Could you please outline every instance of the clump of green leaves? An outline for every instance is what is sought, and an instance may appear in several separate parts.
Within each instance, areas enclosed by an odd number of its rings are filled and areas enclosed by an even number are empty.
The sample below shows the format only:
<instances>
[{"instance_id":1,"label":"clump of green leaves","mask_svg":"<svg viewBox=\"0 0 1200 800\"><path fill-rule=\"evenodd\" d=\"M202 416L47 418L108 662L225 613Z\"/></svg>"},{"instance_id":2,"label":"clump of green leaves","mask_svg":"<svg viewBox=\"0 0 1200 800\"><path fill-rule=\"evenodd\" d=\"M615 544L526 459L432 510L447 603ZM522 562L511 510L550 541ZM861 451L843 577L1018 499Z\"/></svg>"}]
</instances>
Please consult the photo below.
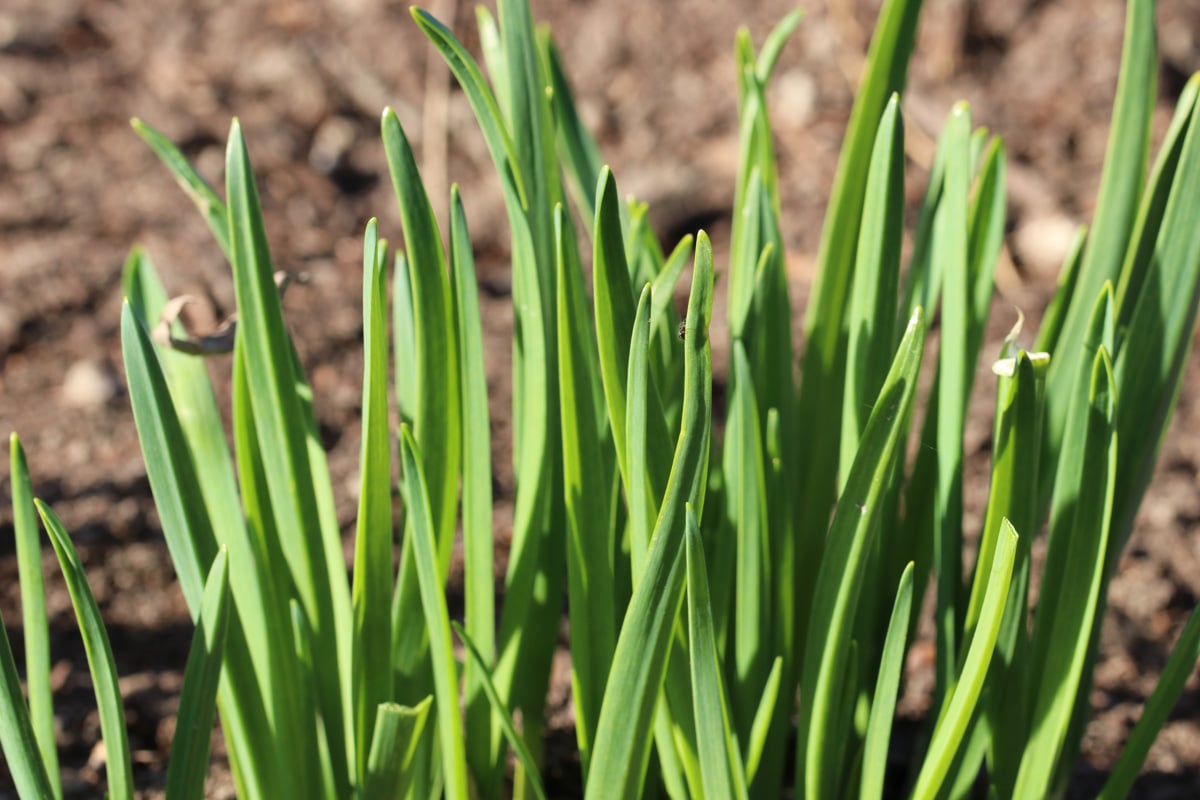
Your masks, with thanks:
<instances>
[{"instance_id":1,"label":"clump of green leaves","mask_svg":"<svg viewBox=\"0 0 1200 800\"><path fill-rule=\"evenodd\" d=\"M201 796L214 708L218 711L242 797L500 797L512 751L516 795L543 797L541 742L550 665L567 599L576 730L586 797L780 797L883 796L885 782L905 781L912 797L965 796L982 774L996 797L1061 794L1080 744L1108 583L1131 528L1180 385L1200 294L1200 76L1188 83L1155 164L1146 175L1156 67L1153 1L1131 0L1113 127L1092 234L1081 233L1031 352L1008 340L998 355L991 483L976 563L964 564L962 436L1004 231L1005 147L956 105L942 132L905 267L903 91L921 2L885 1L848 129L824 229L798 380L766 84L800 13L787 16L757 51L744 30L736 39L741 143L728 278L730 372L721 445L713 436L712 371L713 251L703 231L663 251L639 202L625 202L576 111L559 53L522 0L500 0L498 18L478 12L485 72L446 27L420 9L413 15L466 92L501 180L511 233L514 313L514 470L518 477L511 552L496 626L489 426L477 287L464 203L454 189L445 243L398 117L385 110L381 129L405 242L394 256L372 220L363 244L364 381L361 485L352 583L346 579L329 478L305 379L285 326L246 146L236 121L229 138L224 199L211 189L168 141L140 121L133 124L201 210L232 267L239 321L232 359L234 452L230 453L204 364L150 337L168 299L147 256L136 250L126 265L122 336L133 410L165 536L197 627L168 779L168 795ZM28 472L14 437L13 480L25 616L28 706L5 637L0 643L0 739L22 796L58 797L38 543ZM104 629L65 530L45 506L39 507L75 602L97 688L113 798L132 793L120 700ZM933 708L912 764L889 764L889 740L915 603L934 584L937 682ZM1193 614L1103 794L1123 796L1200 653L1200 616ZM465 555L465 620L451 622L444 595L452 545L461 526ZM402 530L392 531L389 388L400 410ZM1030 607L1030 544L1049 519L1039 604ZM679 317L670 298L689 260L693 263L686 316ZM916 379L924 358L935 358L933 389L921 399ZM936 355L926 354L930 319L941 331ZM400 569L392 573L393 534L400 533ZM388 321L396 380L389 384ZM906 457L913 434L929 445Z\"/></svg>"}]
</instances>

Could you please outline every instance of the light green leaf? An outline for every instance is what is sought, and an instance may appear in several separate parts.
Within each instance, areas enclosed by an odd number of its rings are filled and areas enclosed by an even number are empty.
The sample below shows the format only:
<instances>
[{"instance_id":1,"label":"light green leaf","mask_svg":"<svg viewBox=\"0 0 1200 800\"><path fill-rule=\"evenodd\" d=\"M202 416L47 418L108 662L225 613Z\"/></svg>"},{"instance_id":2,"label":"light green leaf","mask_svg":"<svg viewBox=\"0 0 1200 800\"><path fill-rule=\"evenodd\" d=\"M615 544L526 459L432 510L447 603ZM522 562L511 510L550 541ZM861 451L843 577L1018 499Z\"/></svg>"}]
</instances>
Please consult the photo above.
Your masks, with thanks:
<instances>
[{"instance_id":1,"label":"light green leaf","mask_svg":"<svg viewBox=\"0 0 1200 800\"><path fill-rule=\"evenodd\" d=\"M37 748L54 796L60 799L61 790L54 730L54 715L50 681L49 632L41 557L41 544L30 476L24 451L15 432L10 435L10 474L15 544L21 600L29 721L37 741ZM25 702L18 692L15 697Z\"/></svg>"},{"instance_id":2,"label":"light green leaf","mask_svg":"<svg viewBox=\"0 0 1200 800\"><path fill-rule=\"evenodd\" d=\"M949 770L971 718L988 670L1006 603L1019 536L1006 520L1002 527L979 621L972 638L956 684L948 691L913 793L914 800L929 800L936 797Z\"/></svg>"},{"instance_id":3,"label":"light green leaf","mask_svg":"<svg viewBox=\"0 0 1200 800\"><path fill-rule=\"evenodd\" d=\"M124 710L113 653L99 608L88 584L86 574L68 534L56 514L40 500L34 501L59 561L83 639L97 703L104 746L108 797L118 800L132 800L134 793L131 758Z\"/></svg>"},{"instance_id":4,"label":"light green leaf","mask_svg":"<svg viewBox=\"0 0 1200 800\"><path fill-rule=\"evenodd\" d=\"M330 752L335 785L340 793L350 785L349 764L354 763L350 693L352 612L339 533L329 496L331 492L327 470L318 479L314 459L324 460L312 414L308 389L297 370L296 358L284 322L248 153L237 120L232 125L227 152L226 193L229 205L230 241L239 319L238 336L242 346L250 407L261 452L271 454L262 464L281 547L314 640L333 643L314 652L320 711L329 740L337 745Z\"/></svg>"},{"instance_id":5,"label":"light green leaf","mask_svg":"<svg viewBox=\"0 0 1200 800\"><path fill-rule=\"evenodd\" d=\"M420 595L430 642L443 776L447 796L453 800L465 800L469 795L462 724L460 715L457 670L454 658L449 619L436 552L436 544L422 462L414 439L406 425L401 430L401 459L403 480L407 483L408 512L411 525L414 559L419 582Z\"/></svg>"},{"instance_id":6,"label":"light green leaf","mask_svg":"<svg viewBox=\"0 0 1200 800\"><path fill-rule=\"evenodd\" d=\"M469 654L468 665L473 665L480 677L480 684L494 712L499 719L505 737L520 761L536 797L540 800L545 800L546 796L537 767L536 762L525 743L517 731L511 715L498 694L482 654L466 631L455 622L450 623L458 634Z\"/></svg>"},{"instance_id":7,"label":"light green leaf","mask_svg":"<svg viewBox=\"0 0 1200 800\"><path fill-rule=\"evenodd\" d=\"M356 754L355 774L358 785L365 785L371 736L375 729L375 710L392 696L390 599L392 594L392 528L390 434L388 420L388 353L385 266L387 250L379 243L376 219L368 221L363 244L363 341L362 439L360 459L360 485L355 544L352 596L354 620L353 681Z\"/></svg>"},{"instance_id":8,"label":"light green leaf","mask_svg":"<svg viewBox=\"0 0 1200 800\"><path fill-rule=\"evenodd\" d=\"M393 703L383 703L378 707L375 717L375 728L371 738L371 749L368 760L366 781L362 793L364 800L392 800L406 797L412 782L415 758L433 699L429 695L414 707L408 707Z\"/></svg>"},{"instance_id":9,"label":"light green leaf","mask_svg":"<svg viewBox=\"0 0 1200 800\"><path fill-rule=\"evenodd\" d=\"M659 696L673 626L682 599L684 515L685 503L697 500L705 481L711 422L711 347L709 341L713 283L711 243L703 232L699 237L687 318L684 415L671 472L641 581L631 599L619 636L600 717L585 795L632 798L640 795L649 751L651 719Z\"/></svg>"},{"instance_id":10,"label":"light green leaf","mask_svg":"<svg viewBox=\"0 0 1200 800\"><path fill-rule=\"evenodd\" d=\"M1108 351L1102 344L1093 361L1083 457L1076 470L1078 486L1073 525L1069 540L1060 538L1051 545L1066 548L1056 605L1039 613L1034 635L1047 637L1045 646L1035 641L1035 652L1045 652L1045 660L1038 663L1028 733L1016 783L1016 796L1046 795L1070 725L1096 621L1096 615L1105 576L1105 556L1109 536L1118 451L1115 427L1115 390Z\"/></svg>"},{"instance_id":11,"label":"light green leaf","mask_svg":"<svg viewBox=\"0 0 1200 800\"><path fill-rule=\"evenodd\" d=\"M800 691L803 698L798 732L796 785L813 797L827 797L838 791L837 764L831 759L840 742L830 740L835 721L848 711L839 705L848 671L852 627L871 541L879 527L882 501L896 460L903 451L904 436L912 409L924 342L925 324L919 307L908 325L866 427L828 532L828 546L817 576L813 610L803 654Z\"/></svg>"},{"instance_id":12,"label":"light green leaf","mask_svg":"<svg viewBox=\"0 0 1200 800\"><path fill-rule=\"evenodd\" d=\"M903 669L907 635L912 606L912 595L914 564L910 561L903 571L893 606L882 651L863 749L861 785L859 795L862 800L874 800L883 798L885 775L898 688Z\"/></svg>"},{"instance_id":13,"label":"light green leaf","mask_svg":"<svg viewBox=\"0 0 1200 800\"><path fill-rule=\"evenodd\" d=\"M709 601L707 573L698 524L692 506L687 504L685 538L690 667L699 756L705 796L712 798L746 798L747 791L742 774L740 783L734 779L733 761L740 758L736 750L736 739L726 705L719 656L714 635L712 609Z\"/></svg>"}]
</instances>

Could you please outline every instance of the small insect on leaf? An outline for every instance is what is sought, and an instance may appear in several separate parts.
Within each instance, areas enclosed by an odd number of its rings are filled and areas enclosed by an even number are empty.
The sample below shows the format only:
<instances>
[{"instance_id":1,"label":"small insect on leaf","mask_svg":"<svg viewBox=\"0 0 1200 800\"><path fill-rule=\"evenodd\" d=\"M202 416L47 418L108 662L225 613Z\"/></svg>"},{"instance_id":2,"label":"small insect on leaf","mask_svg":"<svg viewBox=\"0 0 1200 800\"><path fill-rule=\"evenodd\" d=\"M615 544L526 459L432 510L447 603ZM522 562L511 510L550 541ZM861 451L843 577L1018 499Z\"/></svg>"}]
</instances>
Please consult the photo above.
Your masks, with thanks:
<instances>
[{"instance_id":1,"label":"small insect on leaf","mask_svg":"<svg viewBox=\"0 0 1200 800\"><path fill-rule=\"evenodd\" d=\"M682 341L684 341L686 337L686 321L681 321L678 326L677 331L678 338Z\"/></svg>"}]
</instances>

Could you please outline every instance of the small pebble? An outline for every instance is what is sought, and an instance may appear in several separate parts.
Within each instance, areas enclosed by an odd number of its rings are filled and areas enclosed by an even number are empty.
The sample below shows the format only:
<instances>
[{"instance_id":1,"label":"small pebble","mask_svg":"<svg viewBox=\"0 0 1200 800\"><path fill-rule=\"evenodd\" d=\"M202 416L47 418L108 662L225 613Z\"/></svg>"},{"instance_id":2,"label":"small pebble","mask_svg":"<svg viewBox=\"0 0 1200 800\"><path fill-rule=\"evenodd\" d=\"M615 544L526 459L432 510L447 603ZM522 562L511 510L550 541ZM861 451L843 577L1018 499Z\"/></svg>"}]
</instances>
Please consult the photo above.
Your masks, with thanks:
<instances>
[{"instance_id":1,"label":"small pebble","mask_svg":"<svg viewBox=\"0 0 1200 800\"><path fill-rule=\"evenodd\" d=\"M61 399L64 404L73 408L97 408L106 404L116 396L118 389L116 377L103 365L93 360L80 360L71 365L66 372L61 389Z\"/></svg>"}]
</instances>

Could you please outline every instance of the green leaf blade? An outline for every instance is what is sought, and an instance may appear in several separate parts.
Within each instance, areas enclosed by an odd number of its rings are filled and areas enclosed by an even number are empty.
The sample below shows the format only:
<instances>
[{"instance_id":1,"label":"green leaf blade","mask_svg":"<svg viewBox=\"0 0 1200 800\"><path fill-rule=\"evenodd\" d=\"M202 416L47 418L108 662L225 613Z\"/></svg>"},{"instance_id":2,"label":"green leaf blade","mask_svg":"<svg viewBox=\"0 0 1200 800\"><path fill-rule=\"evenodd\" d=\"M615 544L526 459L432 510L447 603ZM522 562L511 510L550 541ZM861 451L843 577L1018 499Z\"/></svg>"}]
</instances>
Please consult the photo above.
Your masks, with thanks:
<instances>
[{"instance_id":1,"label":"green leaf blade","mask_svg":"<svg viewBox=\"0 0 1200 800\"><path fill-rule=\"evenodd\" d=\"M204 797L205 778L208 772L210 748L218 687L221 677L223 656L231 609L228 562L228 551L222 547L209 570L196 629L185 668L176 727L167 768L165 795L169 800L199 800Z\"/></svg>"},{"instance_id":2,"label":"green leaf blade","mask_svg":"<svg viewBox=\"0 0 1200 800\"><path fill-rule=\"evenodd\" d=\"M108 796L116 800L132 800L134 793L131 758L124 710L113 653L99 608L88 584L86 574L68 534L55 513L38 499L34 501L59 561L83 639L96 697L105 752Z\"/></svg>"}]
</instances>

